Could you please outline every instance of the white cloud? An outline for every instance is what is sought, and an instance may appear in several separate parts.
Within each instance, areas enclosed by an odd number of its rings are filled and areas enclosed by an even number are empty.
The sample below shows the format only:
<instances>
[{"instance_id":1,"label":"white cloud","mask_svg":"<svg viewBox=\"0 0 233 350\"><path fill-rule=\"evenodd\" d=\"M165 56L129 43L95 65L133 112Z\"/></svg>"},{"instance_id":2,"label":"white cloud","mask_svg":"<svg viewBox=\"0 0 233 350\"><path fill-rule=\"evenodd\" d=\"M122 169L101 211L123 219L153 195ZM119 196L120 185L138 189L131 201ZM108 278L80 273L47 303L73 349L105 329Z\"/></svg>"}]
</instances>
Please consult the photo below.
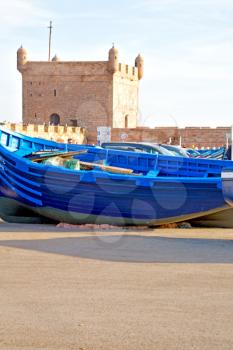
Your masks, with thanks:
<instances>
[{"instance_id":1,"label":"white cloud","mask_svg":"<svg viewBox=\"0 0 233 350\"><path fill-rule=\"evenodd\" d=\"M205 6L213 8L219 7L223 7L227 5L232 5L232 0L220 0L222 1L216 0L133 0L134 7L141 8L151 8L166 7L170 5L177 6L181 6L184 8L190 8L193 6L199 6L197 7Z\"/></svg>"},{"instance_id":2,"label":"white cloud","mask_svg":"<svg viewBox=\"0 0 233 350\"><path fill-rule=\"evenodd\" d=\"M51 13L48 11L40 7L35 1L23 0L11 0L9 1L0 1L0 14L1 28L8 27L13 29L16 27L21 27L34 26L44 22L44 20L50 18Z\"/></svg>"}]
</instances>

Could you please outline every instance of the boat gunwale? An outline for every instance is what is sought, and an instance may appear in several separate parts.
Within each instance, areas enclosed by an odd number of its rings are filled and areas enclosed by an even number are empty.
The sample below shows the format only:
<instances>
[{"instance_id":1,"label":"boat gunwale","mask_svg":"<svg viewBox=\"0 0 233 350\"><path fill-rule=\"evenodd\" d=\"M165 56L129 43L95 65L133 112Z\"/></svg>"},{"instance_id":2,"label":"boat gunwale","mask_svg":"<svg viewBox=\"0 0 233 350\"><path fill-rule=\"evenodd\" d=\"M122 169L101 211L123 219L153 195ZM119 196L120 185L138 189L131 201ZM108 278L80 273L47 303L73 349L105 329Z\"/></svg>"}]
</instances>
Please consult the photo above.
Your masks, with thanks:
<instances>
[{"instance_id":1,"label":"boat gunwale","mask_svg":"<svg viewBox=\"0 0 233 350\"><path fill-rule=\"evenodd\" d=\"M35 163L27 158L21 157L13 152L11 152L4 147L0 143L0 156L10 156L17 163L14 165L12 164L10 165L20 169L20 162L23 166L23 171L29 173L35 173L31 172L29 168L41 169L39 170L44 171L46 174L51 173L51 174L60 173L70 175L80 175L91 174L95 178L111 178L115 180L136 180L139 184L140 180L149 181L150 183L154 181L159 182L167 182L165 183L173 182L180 183L178 182L193 183L199 182L208 183L221 183L221 177L202 177L194 176L196 177L170 176L166 176L158 175L154 177L142 174L143 175L133 174L116 174L95 169L89 170L75 170L63 168L64 167L46 165L42 164ZM5 162L9 161L4 159ZM43 176L45 174L40 174Z\"/></svg>"}]
</instances>

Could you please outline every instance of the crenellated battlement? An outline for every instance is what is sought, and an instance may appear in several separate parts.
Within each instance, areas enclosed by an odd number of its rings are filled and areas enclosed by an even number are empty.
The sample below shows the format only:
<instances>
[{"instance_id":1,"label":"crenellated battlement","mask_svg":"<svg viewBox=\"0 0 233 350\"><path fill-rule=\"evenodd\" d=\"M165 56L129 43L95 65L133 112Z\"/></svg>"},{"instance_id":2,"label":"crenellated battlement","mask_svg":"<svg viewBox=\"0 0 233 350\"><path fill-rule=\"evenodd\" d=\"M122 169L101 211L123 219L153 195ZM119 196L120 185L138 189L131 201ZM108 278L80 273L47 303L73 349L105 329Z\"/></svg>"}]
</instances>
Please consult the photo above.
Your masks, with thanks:
<instances>
[{"instance_id":1,"label":"crenellated battlement","mask_svg":"<svg viewBox=\"0 0 233 350\"><path fill-rule=\"evenodd\" d=\"M129 79L138 80L138 68L134 66L132 66L125 64L119 63L118 74L121 75L121 76Z\"/></svg>"},{"instance_id":2,"label":"crenellated battlement","mask_svg":"<svg viewBox=\"0 0 233 350\"><path fill-rule=\"evenodd\" d=\"M72 143L82 144L86 142L87 137L85 129L81 127L77 127L57 125L57 126L52 125L40 124L34 124L12 123L7 123L3 126L13 131L17 132L33 137L42 138L55 141L60 142L68 143L68 139L72 139Z\"/></svg>"},{"instance_id":3,"label":"crenellated battlement","mask_svg":"<svg viewBox=\"0 0 233 350\"><path fill-rule=\"evenodd\" d=\"M142 78L144 71L144 63L143 58L139 55L136 57L134 66L122 63L118 63L118 50L113 47L109 50L109 54L108 61L62 61L56 56L50 61L29 61L26 49L20 47L17 52L17 67L19 71L23 74L28 75L33 74L39 76L42 74L50 76L51 75L75 76L78 75L86 76L95 74L96 75L105 75L108 73L115 74L113 73L118 73L121 77L135 80L139 80Z\"/></svg>"}]
</instances>

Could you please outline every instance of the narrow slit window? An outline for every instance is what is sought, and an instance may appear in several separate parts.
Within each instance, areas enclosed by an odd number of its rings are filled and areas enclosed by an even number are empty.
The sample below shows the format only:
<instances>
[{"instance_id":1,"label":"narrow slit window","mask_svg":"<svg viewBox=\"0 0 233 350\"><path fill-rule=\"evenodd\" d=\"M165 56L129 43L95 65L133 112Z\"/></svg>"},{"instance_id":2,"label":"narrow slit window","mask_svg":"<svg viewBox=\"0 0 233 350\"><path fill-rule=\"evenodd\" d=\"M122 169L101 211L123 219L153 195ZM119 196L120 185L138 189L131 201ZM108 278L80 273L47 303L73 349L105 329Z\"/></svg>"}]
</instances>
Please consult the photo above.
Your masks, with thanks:
<instances>
[{"instance_id":1,"label":"narrow slit window","mask_svg":"<svg viewBox=\"0 0 233 350\"><path fill-rule=\"evenodd\" d=\"M56 98L57 93L55 88L54 91L54 95Z\"/></svg>"},{"instance_id":2,"label":"narrow slit window","mask_svg":"<svg viewBox=\"0 0 233 350\"><path fill-rule=\"evenodd\" d=\"M125 115L125 128L128 128L128 115Z\"/></svg>"}]
</instances>

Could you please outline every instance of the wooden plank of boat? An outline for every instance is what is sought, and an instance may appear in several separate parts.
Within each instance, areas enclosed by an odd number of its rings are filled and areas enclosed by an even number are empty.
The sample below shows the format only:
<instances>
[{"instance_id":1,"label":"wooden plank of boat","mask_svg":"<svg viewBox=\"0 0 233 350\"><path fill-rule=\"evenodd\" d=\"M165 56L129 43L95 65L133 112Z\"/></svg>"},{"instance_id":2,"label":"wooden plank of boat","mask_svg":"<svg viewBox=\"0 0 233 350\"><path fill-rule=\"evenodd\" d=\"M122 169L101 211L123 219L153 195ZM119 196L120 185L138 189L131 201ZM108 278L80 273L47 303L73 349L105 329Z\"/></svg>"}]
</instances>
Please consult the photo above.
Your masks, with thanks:
<instances>
[{"instance_id":1,"label":"wooden plank of boat","mask_svg":"<svg viewBox=\"0 0 233 350\"><path fill-rule=\"evenodd\" d=\"M86 162L80 161L80 165L81 165L88 168L92 168L97 167L102 169L102 170L114 173L125 174L132 174L134 170L130 169L117 167L109 166L101 164L96 163Z\"/></svg>"},{"instance_id":2,"label":"wooden plank of boat","mask_svg":"<svg viewBox=\"0 0 233 350\"><path fill-rule=\"evenodd\" d=\"M61 152L56 152L49 154L43 156L43 155L39 157L31 157L30 160L32 160L34 162L40 162L45 160L49 158L58 156L64 158L69 158L79 154L82 154L87 152L87 150L81 150L79 151Z\"/></svg>"}]
</instances>

